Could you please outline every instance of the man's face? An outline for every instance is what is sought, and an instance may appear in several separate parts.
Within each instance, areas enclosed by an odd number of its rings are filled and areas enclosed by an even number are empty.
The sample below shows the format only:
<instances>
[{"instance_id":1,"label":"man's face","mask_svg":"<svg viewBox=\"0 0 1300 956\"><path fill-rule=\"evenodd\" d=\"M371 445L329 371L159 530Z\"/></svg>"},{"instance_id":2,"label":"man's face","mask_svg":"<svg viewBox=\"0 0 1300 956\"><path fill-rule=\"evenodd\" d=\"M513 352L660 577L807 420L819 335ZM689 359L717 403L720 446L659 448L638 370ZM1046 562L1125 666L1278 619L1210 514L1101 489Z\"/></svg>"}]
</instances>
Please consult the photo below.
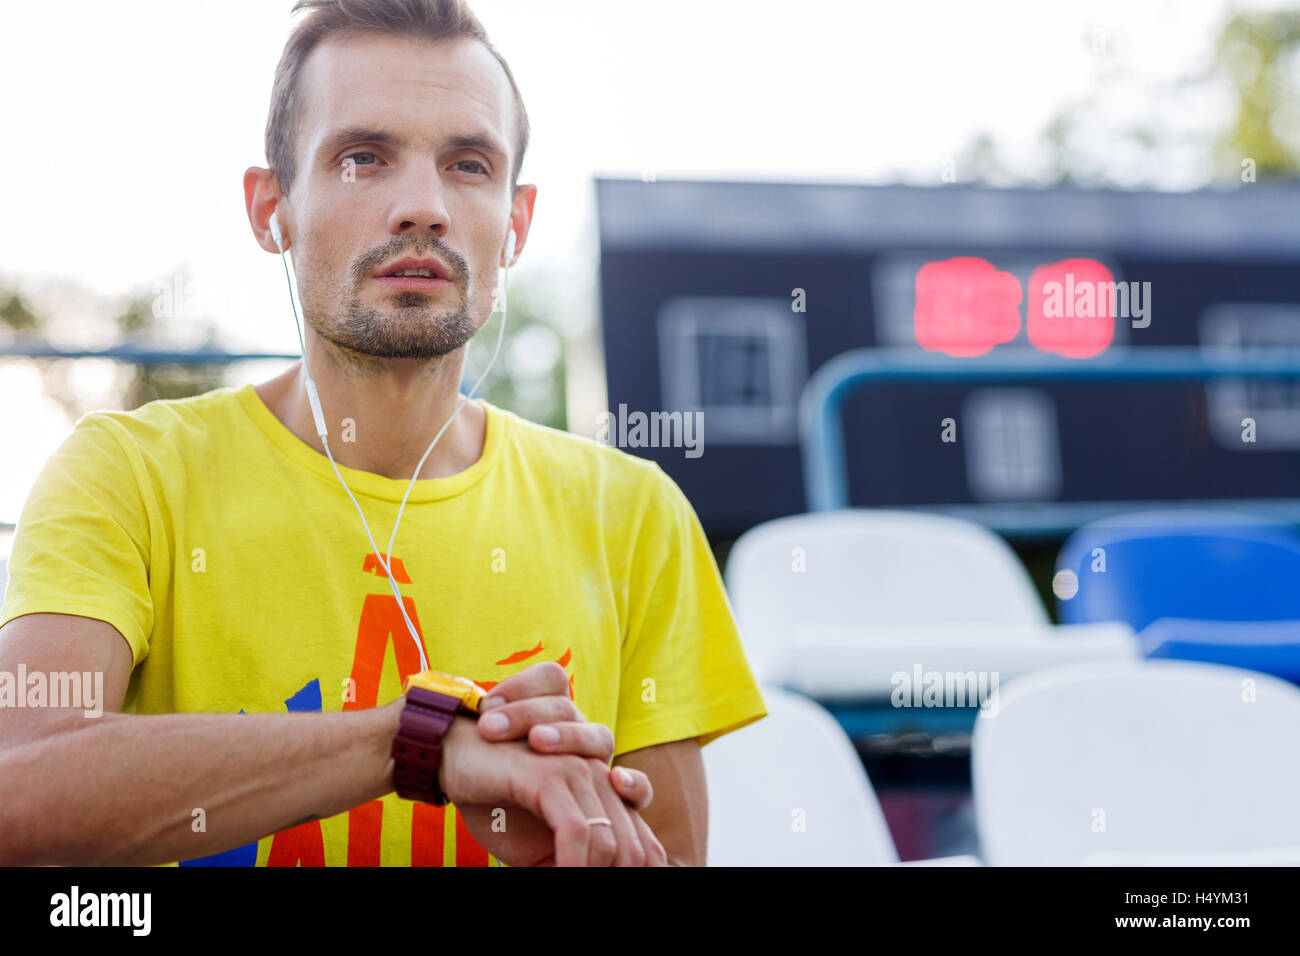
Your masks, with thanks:
<instances>
[{"instance_id":1,"label":"man's face","mask_svg":"<svg viewBox=\"0 0 1300 956\"><path fill-rule=\"evenodd\" d=\"M326 40L309 55L300 78L303 105L296 144L297 171L288 200L294 226L292 252L306 321L325 339L365 355L387 358L429 359L460 349L489 318L511 203L510 172L514 146L514 102L509 82L492 54L478 41L462 40L436 45L397 37L361 36ZM388 278L399 259L436 259L446 271L446 280Z\"/></svg>"}]
</instances>

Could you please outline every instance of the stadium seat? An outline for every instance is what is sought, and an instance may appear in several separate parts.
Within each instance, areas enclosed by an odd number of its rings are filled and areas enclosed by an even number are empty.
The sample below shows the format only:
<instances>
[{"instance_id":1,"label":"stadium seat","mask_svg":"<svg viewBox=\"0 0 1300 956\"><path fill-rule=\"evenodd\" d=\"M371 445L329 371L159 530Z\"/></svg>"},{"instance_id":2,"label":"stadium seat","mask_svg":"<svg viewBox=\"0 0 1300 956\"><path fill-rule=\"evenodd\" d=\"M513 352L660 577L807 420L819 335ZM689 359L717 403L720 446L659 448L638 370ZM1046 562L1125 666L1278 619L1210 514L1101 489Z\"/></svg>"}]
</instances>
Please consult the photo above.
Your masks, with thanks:
<instances>
[{"instance_id":1,"label":"stadium seat","mask_svg":"<svg viewBox=\"0 0 1300 956\"><path fill-rule=\"evenodd\" d=\"M1300 685L1300 620L1270 621L1204 621L1175 618L1160 618L1144 629L1138 639L1146 657L1194 660L1242 668L1276 676Z\"/></svg>"},{"instance_id":2,"label":"stadium seat","mask_svg":"<svg viewBox=\"0 0 1300 956\"><path fill-rule=\"evenodd\" d=\"M801 630L866 625L877 628L980 624L1014 627L1045 625L1049 620L1029 577L1012 550L1001 538L979 525L949 517L898 511L852 509L796 515L768 521L746 532L736 542L728 557L725 578L743 640L756 667L780 660L792 636Z\"/></svg>"},{"instance_id":3,"label":"stadium seat","mask_svg":"<svg viewBox=\"0 0 1300 956\"><path fill-rule=\"evenodd\" d=\"M928 670L997 672L1004 678L1072 660L1137 656L1136 641L1130 628L1111 624L1067 629L1053 628L1025 569L1004 539L978 524L950 517L903 511L852 509L784 517L759 525L740 537L730 552L724 577L750 661L760 679L824 700L887 698L891 691L890 676L920 663Z\"/></svg>"},{"instance_id":4,"label":"stadium seat","mask_svg":"<svg viewBox=\"0 0 1300 956\"><path fill-rule=\"evenodd\" d=\"M833 717L813 701L776 687L761 688L769 713L765 718L715 740L702 749L709 799L708 864L714 866L853 866L898 864L898 855L873 789L850 741ZM979 862L968 856L918 862L924 865L971 865Z\"/></svg>"},{"instance_id":5,"label":"stadium seat","mask_svg":"<svg viewBox=\"0 0 1300 956\"><path fill-rule=\"evenodd\" d=\"M966 685L983 673L995 693L994 674L998 683L1051 666L1102 659L1133 659L1140 655L1137 638L1125 623L1113 622L1064 626L1004 627L981 625L899 628L804 628L791 643L779 672L782 685L829 704L888 699L899 687L925 686L921 681L937 674ZM915 679L919 667L922 680Z\"/></svg>"},{"instance_id":6,"label":"stadium seat","mask_svg":"<svg viewBox=\"0 0 1300 956\"><path fill-rule=\"evenodd\" d=\"M1160 618L1231 621L1300 620L1300 538L1283 524L1254 516L1205 511L1152 511L1112 517L1083 526L1065 542L1057 568L1077 575L1077 594L1057 600L1061 620L1068 623L1123 621L1139 632Z\"/></svg>"},{"instance_id":7,"label":"stadium seat","mask_svg":"<svg viewBox=\"0 0 1300 956\"><path fill-rule=\"evenodd\" d=\"M1161 867L1172 866L1195 867L1222 866L1300 866L1300 847L1293 846L1270 850L1208 854L1204 853L1161 853L1123 852L1090 854L1084 861L1084 866L1146 866Z\"/></svg>"},{"instance_id":8,"label":"stadium seat","mask_svg":"<svg viewBox=\"0 0 1300 956\"><path fill-rule=\"evenodd\" d=\"M972 753L973 799L983 858L990 865L1082 865L1178 854L1235 863L1300 845L1300 735L1300 689L1276 678L1234 668L1189 661L1155 660L1099 662L1040 671L1002 686L997 717L976 721Z\"/></svg>"}]
</instances>

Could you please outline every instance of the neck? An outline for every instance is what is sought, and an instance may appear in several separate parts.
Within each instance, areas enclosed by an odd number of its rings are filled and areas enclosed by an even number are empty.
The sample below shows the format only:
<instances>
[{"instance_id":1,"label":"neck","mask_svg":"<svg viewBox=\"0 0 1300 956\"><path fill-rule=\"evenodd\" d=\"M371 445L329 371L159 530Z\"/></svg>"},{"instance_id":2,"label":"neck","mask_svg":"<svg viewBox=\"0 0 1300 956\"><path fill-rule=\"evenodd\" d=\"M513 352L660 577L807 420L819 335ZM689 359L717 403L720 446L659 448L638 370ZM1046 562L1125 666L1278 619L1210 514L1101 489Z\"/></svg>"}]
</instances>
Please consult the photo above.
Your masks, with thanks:
<instances>
[{"instance_id":1,"label":"neck","mask_svg":"<svg viewBox=\"0 0 1300 956\"><path fill-rule=\"evenodd\" d=\"M329 450L338 465L408 482L430 443L464 399L459 389L465 359L464 348L437 359L381 359L349 353L313 334L306 347L328 432ZM480 458L485 443L486 412L474 402L467 402L447 428L420 470L419 480L448 477L468 468ZM254 388L273 414L303 442L325 455L306 394L304 365L300 360L279 376Z\"/></svg>"}]
</instances>

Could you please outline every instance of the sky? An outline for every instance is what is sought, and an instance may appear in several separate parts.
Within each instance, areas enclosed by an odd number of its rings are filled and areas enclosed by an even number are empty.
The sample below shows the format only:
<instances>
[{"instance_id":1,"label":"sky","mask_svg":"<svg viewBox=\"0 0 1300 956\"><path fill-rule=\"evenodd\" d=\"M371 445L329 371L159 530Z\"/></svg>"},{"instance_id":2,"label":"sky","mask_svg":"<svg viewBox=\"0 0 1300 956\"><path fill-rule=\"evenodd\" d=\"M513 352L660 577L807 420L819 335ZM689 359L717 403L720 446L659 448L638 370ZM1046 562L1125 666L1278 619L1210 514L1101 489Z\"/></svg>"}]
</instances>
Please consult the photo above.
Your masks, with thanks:
<instances>
[{"instance_id":1,"label":"sky","mask_svg":"<svg viewBox=\"0 0 1300 956\"><path fill-rule=\"evenodd\" d=\"M540 187L527 251L510 276L544 291L576 342L580 384L583 354L590 360L597 270L593 179L599 176L740 180L937 183L943 167L981 131L992 131L1010 156L1033 157L1042 128L1061 106L1085 96L1104 67L1098 48L1125 59L1143 82L1162 83L1207 63L1215 28L1229 10L1222 0L1091 0L1087 2L860 2L856 0L659 0L655 4L619 0L479 0L471 5L515 73L530 114L533 136L521 179ZM0 272L9 278L66 281L112 296L189 276L189 291L216 317L223 344L231 348L295 352L298 341L279 263L256 246L245 214L241 178L248 165L264 165L263 136L273 71L290 27L291 0L123 0L114 4L65 0L56 18L38 4L11 5L0 44L0 124L17 147L0 182ZM38 396L36 370L22 363L0 363L0 404L25 414L0 416L0 522L14 522L38 469L71 426L53 401ZM91 365L78 374L92 383L107 373Z\"/></svg>"}]
</instances>

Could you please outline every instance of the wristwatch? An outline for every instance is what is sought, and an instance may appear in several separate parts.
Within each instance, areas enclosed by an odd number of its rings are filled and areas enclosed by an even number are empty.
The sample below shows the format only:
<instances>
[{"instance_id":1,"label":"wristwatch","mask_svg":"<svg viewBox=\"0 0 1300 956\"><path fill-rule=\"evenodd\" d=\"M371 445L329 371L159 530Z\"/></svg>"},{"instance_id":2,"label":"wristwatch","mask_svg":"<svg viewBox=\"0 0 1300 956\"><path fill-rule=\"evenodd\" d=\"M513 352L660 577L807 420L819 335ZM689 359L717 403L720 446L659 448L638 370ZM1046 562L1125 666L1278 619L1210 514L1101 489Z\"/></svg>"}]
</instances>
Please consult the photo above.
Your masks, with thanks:
<instances>
[{"instance_id":1,"label":"wristwatch","mask_svg":"<svg viewBox=\"0 0 1300 956\"><path fill-rule=\"evenodd\" d=\"M442 739L458 713L476 717L486 692L473 681L433 670L426 670L407 678L404 685L405 701L391 750L395 763L393 779L398 797L443 806L449 801L437 782L442 752Z\"/></svg>"}]
</instances>

